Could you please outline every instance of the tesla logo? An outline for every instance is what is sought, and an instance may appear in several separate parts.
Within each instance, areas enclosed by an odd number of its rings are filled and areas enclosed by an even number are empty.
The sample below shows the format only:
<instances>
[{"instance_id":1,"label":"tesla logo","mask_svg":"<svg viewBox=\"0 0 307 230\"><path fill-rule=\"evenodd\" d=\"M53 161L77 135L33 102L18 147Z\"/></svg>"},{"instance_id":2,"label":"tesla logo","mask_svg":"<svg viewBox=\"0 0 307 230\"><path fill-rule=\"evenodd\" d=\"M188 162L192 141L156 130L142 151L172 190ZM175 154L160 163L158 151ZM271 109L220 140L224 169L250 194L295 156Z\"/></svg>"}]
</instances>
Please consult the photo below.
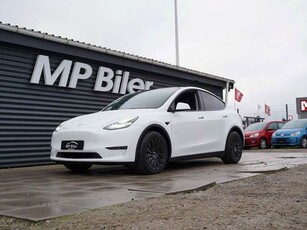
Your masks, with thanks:
<instances>
[{"instance_id":1,"label":"tesla logo","mask_svg":"<svg viewBox=\"0 0 307 230\"><path fill-rule=\"evenodd\" d=\"M301 100L300 103L300 110L303 112L307 112L307 100Z\"/></svg>"},{"instance_id":2,"label":"tesla logo","mask_svg":"<svg viewBox=\"0 0 307 230\"><path fill-rule=\"evenodd\" d=\"M65 146L66 149L74 150L75 149L78 147L78 143L74 141L70 141L72 142L68 142Z\"/></svg>"}]
</instances>

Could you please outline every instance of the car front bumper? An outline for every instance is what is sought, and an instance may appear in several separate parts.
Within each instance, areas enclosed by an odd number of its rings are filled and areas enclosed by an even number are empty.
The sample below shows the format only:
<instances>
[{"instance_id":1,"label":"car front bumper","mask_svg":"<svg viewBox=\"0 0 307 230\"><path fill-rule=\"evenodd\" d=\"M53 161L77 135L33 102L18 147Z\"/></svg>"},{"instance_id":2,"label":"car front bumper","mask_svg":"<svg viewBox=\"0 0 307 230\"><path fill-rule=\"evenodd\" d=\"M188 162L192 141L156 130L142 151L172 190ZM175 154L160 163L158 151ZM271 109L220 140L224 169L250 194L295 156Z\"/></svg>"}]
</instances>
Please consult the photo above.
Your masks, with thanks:
<instances>
[{"instance_id":1,"label":"car front bumper","mask_svg":"<svg viewBox=\"0 0 307 230\"><path fill-rule=\"evenodd\" d=\"M99 128L67 129L63 129L53 133L51 143L51 154L50 159L57 162L84 162L99 163L134 162L135 160L136 147L140 136L144 128L140 126L135 125L127 128L116 130L106 130ZM62 143L64 141L84 141L83 149L69 149L63 148Z\"/></svg>"},{"instance_id":2,"label":"car front bumper","mask_svg":"<svg viewBox=\"0 0 307 230\"><path fill-rule=\"evenodd\" d=\"M259 142L258 138L255 138L245 137L245 145L243 146L248 147L258 147L259 143Z\"/></svg>"},{"instance_id":3,"label":"car front bumper","mask_svg":"<svg viewBox=\"0 0 307 230\"><path fill-rule=\"evenodd\" d=\"M298 137L276 137L272 138L271 142L273 146L298 146L300 142L300 138Z\"/></svg>"}]
</instances>

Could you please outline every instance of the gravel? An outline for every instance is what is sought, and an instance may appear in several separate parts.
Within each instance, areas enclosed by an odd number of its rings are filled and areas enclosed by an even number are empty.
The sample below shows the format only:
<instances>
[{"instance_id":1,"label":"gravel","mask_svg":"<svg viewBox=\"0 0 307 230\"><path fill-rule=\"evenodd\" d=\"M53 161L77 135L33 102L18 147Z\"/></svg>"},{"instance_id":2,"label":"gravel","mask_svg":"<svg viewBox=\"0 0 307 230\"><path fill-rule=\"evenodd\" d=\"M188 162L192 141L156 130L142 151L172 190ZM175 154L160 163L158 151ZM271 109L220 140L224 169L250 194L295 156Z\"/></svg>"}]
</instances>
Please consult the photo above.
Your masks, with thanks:
<instances>
[{"instance_id":1,"label":"gravel","mask_svg":"<svg viewBox=\"0 0 307 230\"><path fill-rule=\"evenodd\" d=\"M300 166L272 174L264 174L244 179L214 186L205 191L198 191L185 194L169 195L143 200L133 201L128 203L106 207L86 212L40 222L33 222L12 218L0 216L0 229L83 229L179 229L274 229L307 229L307 165Z\"/></svg>"}]
</instances>

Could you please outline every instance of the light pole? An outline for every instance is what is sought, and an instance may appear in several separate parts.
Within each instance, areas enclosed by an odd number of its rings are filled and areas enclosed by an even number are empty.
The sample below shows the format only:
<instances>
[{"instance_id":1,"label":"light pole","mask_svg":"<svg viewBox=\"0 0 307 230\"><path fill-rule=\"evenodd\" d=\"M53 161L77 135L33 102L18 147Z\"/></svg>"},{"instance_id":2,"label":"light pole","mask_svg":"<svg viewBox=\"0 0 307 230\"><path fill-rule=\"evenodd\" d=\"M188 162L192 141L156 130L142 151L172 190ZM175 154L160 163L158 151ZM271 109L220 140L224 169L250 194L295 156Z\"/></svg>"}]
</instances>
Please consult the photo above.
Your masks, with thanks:
<instances>
[{"instance_id":1,"label":"light pole","mask_svg":"<svg viewBox=\"0 0 307 230\"><path fill-rule=\"evenodd\" d=\"M174 0L175 16L175 34L176 50L176 65L179 66L179 45L178 30L178 22L177 7L177 0Z\"/></svg>"}]
</instances>

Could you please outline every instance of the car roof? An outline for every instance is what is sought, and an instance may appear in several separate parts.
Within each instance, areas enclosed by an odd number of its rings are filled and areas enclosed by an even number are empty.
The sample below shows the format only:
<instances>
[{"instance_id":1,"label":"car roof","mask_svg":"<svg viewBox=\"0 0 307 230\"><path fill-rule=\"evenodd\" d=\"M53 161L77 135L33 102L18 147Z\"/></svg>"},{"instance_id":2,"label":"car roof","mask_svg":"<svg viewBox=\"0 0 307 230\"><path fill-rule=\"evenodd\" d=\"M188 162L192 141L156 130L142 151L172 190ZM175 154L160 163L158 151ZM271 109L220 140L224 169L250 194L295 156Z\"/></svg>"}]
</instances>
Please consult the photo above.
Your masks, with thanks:
<instances>
[{"instance_id":1,"label":"car roof","mask_svg":"<svg viewBox=\"0 0 307 230\"><path fill-rule=\"evenodd\" d=\"M190 89L199 90L204 91L213 95L218 98L220 98L212 92L202 88L198 87L191 86L187 86L181 87L183 86L179 86L177 87L166 87L154 89L149 89L152 90L156 90L170 88L178 89L178 90L182 91ZM141 92L147 91L145 90Z\"/></svg>"}]
</instances>

